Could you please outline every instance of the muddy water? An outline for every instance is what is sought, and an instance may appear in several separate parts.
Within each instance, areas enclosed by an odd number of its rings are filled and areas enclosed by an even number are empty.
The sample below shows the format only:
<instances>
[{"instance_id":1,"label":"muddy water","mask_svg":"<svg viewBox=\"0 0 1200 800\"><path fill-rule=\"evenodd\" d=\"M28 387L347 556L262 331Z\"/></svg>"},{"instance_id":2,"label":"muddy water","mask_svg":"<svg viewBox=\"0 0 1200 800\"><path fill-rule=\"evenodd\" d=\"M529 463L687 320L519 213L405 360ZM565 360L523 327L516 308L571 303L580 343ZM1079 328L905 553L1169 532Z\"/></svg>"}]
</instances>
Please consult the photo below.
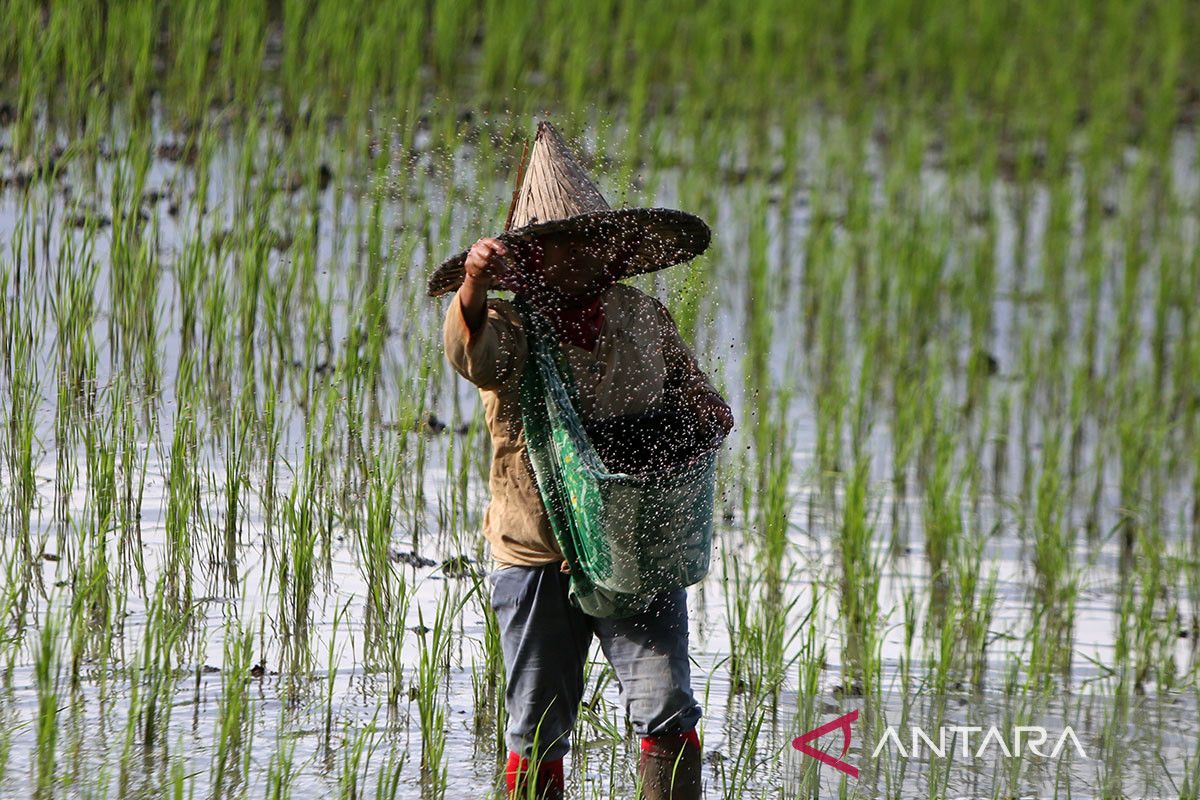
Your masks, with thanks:
<instances>
[{"instance_id":1,"label":"muddy water","mask_svg":"<svg viewBox=\"0 0 1200 800\"><path fill-rule=\"evenodd\" d=\"M398 769L399 798L428 795L419 767L420 727L409 674L397 708L383 703L387 676L367 671L364 649L366 580L351 532L338 525L313 603L313 681L298 687L280 674L279 593L272 572L261 496L246 496L232 588L215 566L197 567L194 592L201 617L186 673L179 678L169 725L149 751L129 729L130 682L122 671L85 666L80 687L59 687L59 773L65 795L158 795L179 774L201 797L210 792L222 695L228 679L224 633L233 619L253 633L253 659L263 670L248 681L250 737L242 749L248 797L265 794L273 761L291 748L296 796L321 796L345 788L355 775L372 794L380 775ZM791 797L808 762L788 744L801 731L795 715L814 701L822 722L857 707L880 723L935 715L920 685L925 644L917 634L914 702L901 689L909 654L902 623L906 603L916 603L918 619L936 602L921 538L919 498L888 495L887 431L880 425L874 430L881 581L883 694L870 709L842 685L834 521L814 497L816 433L812 398L802 387L788 414L793 466L789 596L799 626L815 586L821 599L810 621L826 648L818 698L800 697L795 663L778 698L750 698L730 686L729 584L722 582L722 560L746 557L757 547L756 532L739 515L720 529L713 573L691 591L696 688L704 697L708 795L739 794L728 768L752 738L751 789ZM1015 779L1010 790L1036 794L1070 785L1072 797L1111 796L1113 787L1144 795L1172 795L1200 733L1194 692L1153 692L1124 708L1109 697L1104 664L1113 662L1121 556L1117 540L1076 537L1073 556L1082 582L1071 625L1072 657L1058 684L1059 701L1034 709L1049 730L1072 725L1090 757ZM439 529L437 502L452 493L446 453L467 439L448 430L435 435L417 432L389 435L428 439L424 483L428 505L396 530L394 550L416 553L434 565L402 567L413 595L403 662L414 671L420 647L418 612L428 621L444 597L469 597L457 618L445 686L447 797L475 796L497 776L494 728L485 717L478 731L473 679L482 672L486 558L472 527L445 535ZM157 429L144 444L148 455L140 531L150 582L166 560L167 465L175 408L173 368L181 359L175 263L201 210L188 205L195 176L179 164L156 159L146 185L180 196L178 215L167 198L146 207L163 267L157 289L158 353L164 372ZM944 719L998 725L1022 703L1004 690L1006 678L1029 654L1033 606L1029 547L1004 496L980 508L980 529L997 531L986 540L982 563L995 574L997 597L982 687L955 689ZM741 381L749 290L737 277L745 264L746 209L765 186L729 187L718 213L714 262L723 287L712 324L700 337L705 361L717 371L741 419L747 397ZM67 506L82 519L85 503L81 454L55 450L52 335L43 337L38 369L44 381L37 474L40 508L34 522L45 541L39 616L67 604L80 555L60 542L52 517L59 460L75 458L81 472ZM324 190L320 201L319 280L332 299L330 353L344 348L359 297L362 197ZM33 216L55 254L80 232L59 222L79 210L71 196L99 214L109 207L113 164L100 162L94 182L71 170L59 186L0 192L0 241L12 241ZM601 724L581 725L575 748L592 762L573 778L589 797L629 792L634 753L604 732L625 730L616 690L597 650L591 675ZM443 305L423 300L424 244L418 241L411 253L389 253L403 282L391 301L396 328L386 342L383 393L403 391L420 332L436 331ZM15 651L2 707L9 749L2 792L23 797L35 773L38 696L32 646ZM926 796L933 790L919 757L905 771L878 760L864 720L845 759L863 767L862 795ZM314 365L297 365L279 400L285 413L279 460L280 492L285 497L304 454L304 422L293 383ZM211 232L235 223L235 146L227 143L214 160L205 226ZM107 313L111 303L110 238L105 228L96 238L98 383L112 379ZM1002 299L1030 290L1011 281L1018 236L1002 184L987 194L998 215ZM795 315L779 314L771 361L781 381L806 372ZM944 781L942 793L990 795L1002 780L986 757L958 767ZM201 508L221 509L224 468L220 444L202 433ZM122 635L115 643L119 662L137 657L148 601L129 582ZM993 351L1002 368L1012 363L1020 343L1021 303L1000 300ZM452 420L474 413L475 391L444 375L432 395L435 413ZM470 239L478 211L461 206L452 216L453 236L434 229L439 253ZM1181 134L1178 159L1179 191L1196 195L1195 142ZM389 201L383 206L384 230L395 231L425 219L406 203ZM43 252L25 286L48 297L54 259ZM407 188L425 207L439 208L446 196L438 181L421 181ZM664 169L653 204L677 205L678 176ZM468 506L475 520L486 499L478 469L472 469ZM770 220L773 269L786 270L778 215ZM440 564L463 555L472 561L474 576L448 578ZM1102 505L1101 530L1110 530L1118 512L1115 491ZM924 177L925 191L935 198L946 177L932 165ZM807 206L798 202L789 223L796 238L803 237ZM1122 747L1123 771L1113 777L1105 741ZM457 182L468 186L475 180L468 155L459 157ZM1183 670L1192 663L1193 641L1180 637L1177 656ZM778 308L799 307L795 281L777 300ZM743 440L736 433L726 456L726 469L733 472ZM822 794L835 791L841 775L825 769ZM1043 224L1045 198L1032 204L1032 229ZM355 739L369 743L357 765L350 760ZM273 223L283 226L291 202L284 200ZM264 465L254 464L250 484L262 485ZM286 249L271 256L276 271L290 258ZM893 510L901 521L897 541L890 541ZM666 276L646 282L665 290Z\"/></svg>"}]
</instances>

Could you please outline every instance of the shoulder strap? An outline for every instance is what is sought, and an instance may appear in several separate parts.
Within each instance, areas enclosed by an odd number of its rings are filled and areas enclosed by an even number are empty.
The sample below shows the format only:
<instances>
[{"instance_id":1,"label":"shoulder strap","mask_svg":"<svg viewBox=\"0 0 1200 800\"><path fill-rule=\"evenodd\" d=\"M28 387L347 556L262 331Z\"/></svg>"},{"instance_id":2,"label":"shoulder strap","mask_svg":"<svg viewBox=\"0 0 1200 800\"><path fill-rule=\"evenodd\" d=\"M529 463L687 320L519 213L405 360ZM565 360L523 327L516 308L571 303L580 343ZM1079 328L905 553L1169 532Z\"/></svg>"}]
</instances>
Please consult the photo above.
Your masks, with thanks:
<instances>
[{"instance_id":1,"label":"shoulder strap","mask_svg":"<svg viewBox=\"0 0 1200 800\"><path fill-rule=\"evenodd\" d=\"M548 380L560 382L565 389L573 407L578 409L578 397L571 368L558 343L558 338L548 320L541 314L525 299L519 296L515 296L512 304L524 326L530 354L535 357L526 359L526 371L537 363L542 356L548 357L554 366L556 374L543 376Z\"/></svg>"}]
</instances>

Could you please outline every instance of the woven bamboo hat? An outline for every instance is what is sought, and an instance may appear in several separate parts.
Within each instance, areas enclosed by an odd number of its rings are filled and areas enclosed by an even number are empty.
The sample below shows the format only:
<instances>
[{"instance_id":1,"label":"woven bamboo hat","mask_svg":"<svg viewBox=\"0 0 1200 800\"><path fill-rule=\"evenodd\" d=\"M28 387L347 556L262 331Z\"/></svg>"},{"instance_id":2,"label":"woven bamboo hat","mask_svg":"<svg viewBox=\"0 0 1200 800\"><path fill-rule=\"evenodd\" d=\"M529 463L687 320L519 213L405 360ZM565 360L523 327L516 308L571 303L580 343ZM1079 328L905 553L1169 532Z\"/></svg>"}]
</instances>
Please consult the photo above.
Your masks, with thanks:
<instances>
[{"instance_id":1,"label":"woven bamboo hat","mask_svg":"<svg viewBox=\"0 0 1200 800\"><path fill-rule=\"evenodd\" d=\"M586 240L622 243L626 254L616 271L617 279L654 271L692 259L706 250L712 237L709 228L699 217L682 211L662 208L633 208L611 209L558 132L549 122L541 121L538 126L528 162L522 164L504 232L497 237L509 245L531 238L560 235ZM465 250L443 262L428 280L428 294L435 297L457 289L464 279L464 264L469 251Z\"/></svg>"}]
</instances>

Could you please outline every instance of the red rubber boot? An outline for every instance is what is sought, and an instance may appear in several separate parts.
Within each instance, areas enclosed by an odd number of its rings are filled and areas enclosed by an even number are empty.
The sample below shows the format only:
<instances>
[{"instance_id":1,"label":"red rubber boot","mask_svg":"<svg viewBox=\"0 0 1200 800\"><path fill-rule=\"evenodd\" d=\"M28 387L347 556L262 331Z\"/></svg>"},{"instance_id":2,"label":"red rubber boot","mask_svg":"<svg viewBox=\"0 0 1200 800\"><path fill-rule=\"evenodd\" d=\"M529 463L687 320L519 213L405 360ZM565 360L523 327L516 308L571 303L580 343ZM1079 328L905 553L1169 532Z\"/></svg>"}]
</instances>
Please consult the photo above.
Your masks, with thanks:
<instances>
[{"instance_id":1,"label":"red rubber boot","mask_svg":"<svg viewBox=\"0 0 1200 800\"><path fill-rule=\"evenodd\" d=\"M551 761L543 761L537 765L534 796L538 800L563 800L565 784L562 758ZM524 800L530 796L528 783L529 759L520 757L516 752L509 752L506 770L507 797L511 800Z\"/></svg>"}]
</instances>

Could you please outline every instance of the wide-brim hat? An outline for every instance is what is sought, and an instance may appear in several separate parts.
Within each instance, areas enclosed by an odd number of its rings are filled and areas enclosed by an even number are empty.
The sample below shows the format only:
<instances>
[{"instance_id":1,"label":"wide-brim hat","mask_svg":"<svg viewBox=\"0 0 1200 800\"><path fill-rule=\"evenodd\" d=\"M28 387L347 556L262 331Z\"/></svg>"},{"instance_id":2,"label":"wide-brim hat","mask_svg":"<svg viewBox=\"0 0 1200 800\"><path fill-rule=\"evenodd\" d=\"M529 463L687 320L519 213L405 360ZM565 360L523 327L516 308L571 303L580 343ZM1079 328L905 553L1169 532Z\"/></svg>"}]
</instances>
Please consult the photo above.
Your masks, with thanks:
<instances>
[{"instance_id":1,"label":"wide-brim hat","mask_svg":"<svg viewBox=\"0 0 1200 800\"><path fill-rule=\"evenodd\" d=\"M651 272L690 260L707 250L712 232L699 217L682 211L664 208L611 208L555 128L548 121L541 121L538 126L529 160L521 168L505 228L496 238L510 245L533 238L561 235L580 239L623 243L625 255L615 267L615 279ZM464 250L442 263L430 277L427 288L430 296L438 296L457 289L464 279L464 264L469 250Z\"/></svg>"}]
</instances>

